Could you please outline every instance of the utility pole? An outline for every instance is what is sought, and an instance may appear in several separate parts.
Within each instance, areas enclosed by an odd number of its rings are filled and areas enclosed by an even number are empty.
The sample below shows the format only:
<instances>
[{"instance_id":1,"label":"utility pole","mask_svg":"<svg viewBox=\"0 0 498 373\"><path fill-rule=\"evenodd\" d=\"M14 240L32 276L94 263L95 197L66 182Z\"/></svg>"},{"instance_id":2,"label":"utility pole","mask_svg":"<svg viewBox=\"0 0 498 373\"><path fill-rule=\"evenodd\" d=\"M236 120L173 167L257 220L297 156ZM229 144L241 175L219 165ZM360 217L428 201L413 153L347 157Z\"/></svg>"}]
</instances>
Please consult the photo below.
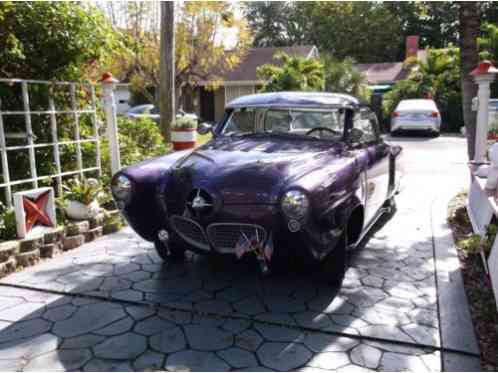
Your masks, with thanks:
<instances>
[{"instance_id":1,"label":"utility pole","mask_svg":"<svg viewBox=\"0 0 498 373\"><path fill-rule=\"evenodd\" d=\"M159 101L160 111L160 119L161 131L166 142L171 142L171 125L175 118L175 29L174 25L175 15L175 5L174 1L161 1L161 19L160 42L160 97Z\"/></svg>"},{"instance_id":2,"label":"utility pole","mask_svg":"<svg viewBox=\"0 0 498 373\"><path fill-rule=\"evenodd\" d=\"M463 115L467 139L469 160L473 160L475 151L476 125L476 112L472 111L472 99L477 95L477 87L470 73L478 63L478 46L477 39L479 35L480 27L480 3L476 2L459 2L459 34L460 57L461 76L462 98Z\"/></svg>"}]
</instances>

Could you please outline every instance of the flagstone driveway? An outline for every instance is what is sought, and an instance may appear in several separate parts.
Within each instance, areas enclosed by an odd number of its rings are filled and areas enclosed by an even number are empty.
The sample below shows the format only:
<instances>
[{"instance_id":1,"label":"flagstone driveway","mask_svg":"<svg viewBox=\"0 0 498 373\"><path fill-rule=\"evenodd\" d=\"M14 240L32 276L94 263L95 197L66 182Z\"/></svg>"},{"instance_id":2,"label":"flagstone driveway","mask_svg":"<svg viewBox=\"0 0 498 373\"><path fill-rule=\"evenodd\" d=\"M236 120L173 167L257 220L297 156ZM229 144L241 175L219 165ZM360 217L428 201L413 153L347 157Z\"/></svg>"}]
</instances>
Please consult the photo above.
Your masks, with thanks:
<instances>
[{"instance_id":1,"label":"flagstone driveway","mask_svg":"<svg viewBox=\"0 0 498 373\"><path fill-rule=\"evenodd\" d=\"M406 175L395 215L382 219L364 246L352 253L351 264L341 290L333 289L307 273L274 275L262 279L255 264L233 260L214 266L205 258L191 255L183 262L163 263L155 253L152 244L145 242L128 229L91 243L3 279L0 283L0 370L148 370L152 369L220 371L231 370L345 370L352 369L441 371L441 336L438 308L438 293L435 274L433 205L436 200L452 195L466 186L464 140L444 137L439 139L398 139L405 148Z\"/></svg>"}]
</instances>

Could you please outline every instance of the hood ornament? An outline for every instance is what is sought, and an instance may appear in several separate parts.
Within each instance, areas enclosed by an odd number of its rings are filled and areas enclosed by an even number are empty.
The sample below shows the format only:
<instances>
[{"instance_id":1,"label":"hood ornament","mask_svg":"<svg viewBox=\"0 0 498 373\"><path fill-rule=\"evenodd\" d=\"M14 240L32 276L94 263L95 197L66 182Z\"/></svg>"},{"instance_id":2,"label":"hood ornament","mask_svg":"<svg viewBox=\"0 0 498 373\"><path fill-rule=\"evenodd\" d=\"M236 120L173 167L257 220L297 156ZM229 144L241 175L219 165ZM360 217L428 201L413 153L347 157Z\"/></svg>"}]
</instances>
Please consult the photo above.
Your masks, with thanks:
<instances>
[{"instance_id":1,"label":"hood ornament","mask_svg":"<svg viewBox=\"0 0 498 373\"><path fill-rule=\"evenodd\" d=\"M186 203L186 204L193 212L196 217L200 217L200 214L207 211L208 209L213 207L213 202L212 204L210 200L210 196L206 192L199 189L194 189L191 194L191 200Z\"/></svg>"}]
</instances>

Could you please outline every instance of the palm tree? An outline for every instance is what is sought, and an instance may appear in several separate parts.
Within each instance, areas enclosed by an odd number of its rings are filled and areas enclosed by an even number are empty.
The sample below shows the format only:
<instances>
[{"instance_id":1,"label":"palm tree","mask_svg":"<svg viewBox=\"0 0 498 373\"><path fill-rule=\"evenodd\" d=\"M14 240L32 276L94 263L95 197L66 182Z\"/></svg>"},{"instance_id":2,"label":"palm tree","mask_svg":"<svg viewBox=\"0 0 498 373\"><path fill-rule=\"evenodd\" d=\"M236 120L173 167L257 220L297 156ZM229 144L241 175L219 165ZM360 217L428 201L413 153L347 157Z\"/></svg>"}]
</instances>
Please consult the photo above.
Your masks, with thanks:
<instances>
[{"instance_id":1,"label":"palm tree","mask_svg":"<svg viewBox=\"0 0 498 373\"><path fill-rule=\"evenodd\" d=\"M321 59L325 69L325 90L329 92L347 93L359 97L366 99L368 99L369 93L366 82L366 78L355 66L355 61L351 58L348 57L341 61L330 55L324 55Z\"/></svg>"},{"instance_id":2,"label":"palm tree","mask_svg":"<svg viewBox=\"0 0 498 373\"><path fill-rule=\"evenodd\" d=\"M478 65L478 44L477 39L479 35L480 27L480 4L477 2L459 2L459 40L461 59L460 57L461 75L462 101L463 111L467 137L469 159L474 159L475 143L476 113L472 111L472 99L477 95L477 87L469 73Z\"/></svg>"},{"instance_id":3,"label":"palm tree","mask_svg":"<svg viewBox=\"0 0 498 373\"><path fill-rule=\"evenodd\" d=\"M263 65L257 69L258 77L267 82L262 89L263 92L282 91L323 91L325 82L324 77L324 68L322 63L317 60L291 56L281 53L274 58L281 63L277 65L271 64Z\"/></svg>"}]
</instances>

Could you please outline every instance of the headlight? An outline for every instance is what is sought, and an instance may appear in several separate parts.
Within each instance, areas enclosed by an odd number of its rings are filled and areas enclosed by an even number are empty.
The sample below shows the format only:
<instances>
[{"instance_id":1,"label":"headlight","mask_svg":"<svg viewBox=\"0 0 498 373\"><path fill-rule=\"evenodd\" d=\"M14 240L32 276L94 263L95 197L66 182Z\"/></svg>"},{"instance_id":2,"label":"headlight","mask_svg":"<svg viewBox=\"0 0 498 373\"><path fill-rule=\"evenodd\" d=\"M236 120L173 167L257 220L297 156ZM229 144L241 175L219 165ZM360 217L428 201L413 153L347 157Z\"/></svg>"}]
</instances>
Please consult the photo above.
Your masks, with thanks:
<instances>
[{"instance_id":1,"label":"headlight","mask_svg":"<svg viewBox=\"0 0 498 373\"><path fill-rule=\"evenodd\" d=\"M283 197L281 202L281 206L282 210L287 217L293 219L300 219L304 217L307 213L309 209L309 201L307 197L303 192L296 190L292 190L285 193Z\"/></svg>"},{"instance_id":2,"label":"headlight","mask_svg":"<svg viewBox=\"0 0 498 373\"><path fill-rule=\"evenodd\" d=\"M113 180L111 188L115 199L117 200L124 201L128 199L130 195L131 191L131 180L127 177L124 175L120 175L113 179Z\"/></svg>"}]
</instances>

